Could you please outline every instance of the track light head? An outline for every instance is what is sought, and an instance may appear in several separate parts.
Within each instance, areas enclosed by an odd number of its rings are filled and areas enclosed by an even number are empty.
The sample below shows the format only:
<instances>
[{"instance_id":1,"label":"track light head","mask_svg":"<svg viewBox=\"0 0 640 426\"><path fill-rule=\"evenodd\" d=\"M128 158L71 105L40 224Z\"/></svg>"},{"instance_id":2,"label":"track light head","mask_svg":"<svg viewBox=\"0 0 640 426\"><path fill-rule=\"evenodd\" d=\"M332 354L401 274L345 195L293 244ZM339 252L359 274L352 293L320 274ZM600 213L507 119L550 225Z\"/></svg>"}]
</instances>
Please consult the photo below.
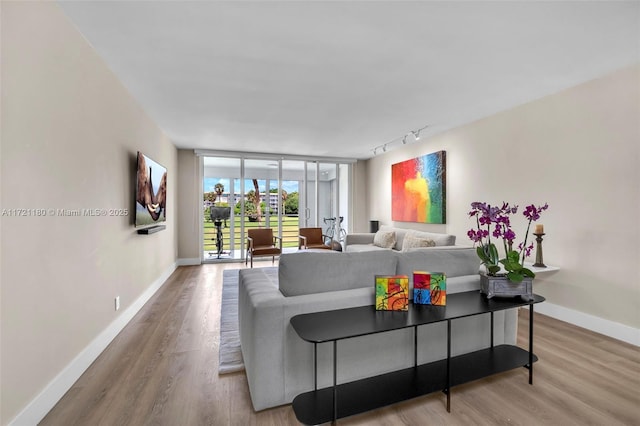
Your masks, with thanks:
<instances>
[{"instance_id":1,"label":"track light head","mask_svg":"<svg viewBox=\"0 0 640 426\"><path fill-rule=\"evenodd\" d=\"M386 152L387 150L387 146L385 143L382 148L383 152Z\"/></svg>"},{"instance_id":2,"label":"track light head","mask_svg":"<svg viewBox=\"0 0 640 426\"><path fill-rule=\"evenodd\" d=\"M407 144L407 135L404 135L403 139L402 140L402 144L405 145Z\"/></svg>"},{"instance_id":3,"label":"track light head","mask_svg":"<svg viewBox=\"0 0 640 426\"><path fill-rule=\"evenodd\" d=\"M412 131L411 132L413 135L415 139L415 140L419 140L420 138L420 131L422 130L418 129L420 130Z\"/></svg>"}]
</instances>

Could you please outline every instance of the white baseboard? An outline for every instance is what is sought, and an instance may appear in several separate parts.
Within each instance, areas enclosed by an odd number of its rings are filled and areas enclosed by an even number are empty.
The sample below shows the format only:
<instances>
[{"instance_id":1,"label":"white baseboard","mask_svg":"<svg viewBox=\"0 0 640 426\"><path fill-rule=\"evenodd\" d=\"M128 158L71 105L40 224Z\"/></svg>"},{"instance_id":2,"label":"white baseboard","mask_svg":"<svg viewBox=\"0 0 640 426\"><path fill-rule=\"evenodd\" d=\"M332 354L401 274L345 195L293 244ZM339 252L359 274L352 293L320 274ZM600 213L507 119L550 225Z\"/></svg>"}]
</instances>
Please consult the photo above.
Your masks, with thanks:
<instances>
[{"instance_id":1,"label":"white baseboard","mask_svg":"<svg viewBox=\"0 0 640 426\"><path fill-rule=\"evenodd\" d=\"M37 425L64 395L118 334L138 312L142 307L158 290L175 270L177 266L177 262L171 266L145 290L143 294L126 309L81 352L46 386L44 390L29 403L8 425L12 426Z\"/></svg>"},{"instance_id":2,"label":"white baseboard","mask_svg":"<svg viewBox=\"0 0 640 426\"><path fill-rule=\"evenodd\" d=\"M188 266L201 265L202 262L200 258L180 258L182 259L178 259L177 264L179 266Z\"/></svg>"},{"instance_id":3,"label":"white baseboard","mask_svg":"<svg viewBox=\"0 0 640 426\"><path fill-rule=\"evenodd\" d=\"M601 318L588 314L550 303L546 302L539 304L535 304L534 311L575 325L640 347L640 329L635 328L619 323Z\"/></svg>"}]
</instances>

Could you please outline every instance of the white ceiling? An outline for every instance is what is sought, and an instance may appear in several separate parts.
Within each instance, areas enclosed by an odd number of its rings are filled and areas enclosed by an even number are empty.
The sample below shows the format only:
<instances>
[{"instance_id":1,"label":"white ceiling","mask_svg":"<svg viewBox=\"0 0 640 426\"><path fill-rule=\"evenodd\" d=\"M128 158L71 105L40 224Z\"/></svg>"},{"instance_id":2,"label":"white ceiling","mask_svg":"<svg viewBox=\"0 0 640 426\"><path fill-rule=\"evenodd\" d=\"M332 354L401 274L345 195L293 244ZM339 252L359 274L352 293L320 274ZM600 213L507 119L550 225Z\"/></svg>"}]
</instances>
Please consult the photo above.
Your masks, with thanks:
<instances>
[{"instance_id":1,"label":"white ceiling","mask_svg":"<svg viewBox=\"0 0 640 426\"><path fill-rule=\"evenodd\" d=\"M598 77L609 72L640 61L640 2L432 2L352 1L222 2L218 1L180 2L64 2L58 4L127 88L178 147L323 156L369 158L374 147L390 142L397 145L404 134L429 124L421 135L429 136Z\"/></svg>"}]
</instances>

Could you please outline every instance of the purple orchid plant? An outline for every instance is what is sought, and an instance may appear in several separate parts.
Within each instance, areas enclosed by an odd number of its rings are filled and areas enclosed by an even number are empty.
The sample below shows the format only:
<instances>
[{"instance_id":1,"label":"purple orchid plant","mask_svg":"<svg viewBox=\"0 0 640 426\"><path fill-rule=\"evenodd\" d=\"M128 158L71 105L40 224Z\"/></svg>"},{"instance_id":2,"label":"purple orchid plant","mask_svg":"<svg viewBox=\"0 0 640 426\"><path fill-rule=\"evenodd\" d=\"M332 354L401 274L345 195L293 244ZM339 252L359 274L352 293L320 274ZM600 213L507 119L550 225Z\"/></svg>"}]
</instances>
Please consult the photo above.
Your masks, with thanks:
<instances>
[{"instance_id":1,"label":"purple orchid plant","mask_svg":"<svg viewBox=\"0 0 640 426\"><path fill-rule=\"evenodd\" d=\"M534 278L535 274L529 269L524 267L524 260L530 256L534 246L532 241L527 247L527 243L531 222L539 220L541 212L548 209L548 203L542 206L528 205L522 213L528 221L526 232L523 240L514 251L513 246L516 236L511 225L511 216L516 214L519 206L511 206L506 202L500 207L492 206L488 204L479 202L473 202L468 216L476 218L477 228L469 230L467 234L472 241L477 245L477 254L487 269L488 275L496 276L501 269L499 263L503 266L509 280L515 283L519 283L526 277ZM505 257L500 259L496 246L491 239L502 239Z\"/></svg>"}]
</instances>

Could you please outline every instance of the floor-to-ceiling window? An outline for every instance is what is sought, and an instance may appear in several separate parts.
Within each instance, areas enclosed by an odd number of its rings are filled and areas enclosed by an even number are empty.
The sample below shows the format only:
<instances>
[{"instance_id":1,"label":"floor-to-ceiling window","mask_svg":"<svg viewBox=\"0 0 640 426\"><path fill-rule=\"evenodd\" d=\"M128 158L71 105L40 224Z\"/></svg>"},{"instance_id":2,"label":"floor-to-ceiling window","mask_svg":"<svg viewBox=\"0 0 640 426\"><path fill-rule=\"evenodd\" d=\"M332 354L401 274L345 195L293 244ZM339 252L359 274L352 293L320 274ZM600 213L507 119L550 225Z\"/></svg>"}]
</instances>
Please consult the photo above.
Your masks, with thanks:
<instances>
[{"instance_id":1,"label":"floor-to-ceiling window","mask_svg":"<svg viewBox=\"0 0 640 426\"><path fill-rule=\"evenodd\" d=\"M242 200L241 175L241 159L220 157L202 157L203 169L203 224L202 228L204 259L233 258L237 257L242 249L241 232L243 221L241 212ZM222 237L222 245L218 240L219 233Z\"/></svg>"},{"instance_id":2,"label":"floor-to-ceiling window","mask_svg":"<svg viewBox=\"0 0 640 426\"><path fill-rule=\"evenodd\" d=\"M266 155L200 153L202 168L202 249L204 261L218 261L243 260L246 255L246 231L255 227L268 227L274 229L274 234L283 237L283 251L295 251L298 247L298 231L300 227L321 227L326 231L331 224L331 218L343 217L342 228L348 229L351 160L335 159L291 159L284 156L277 157ZM336 232L336 240L340 234Z\"/></svg>"}]
</instances>

